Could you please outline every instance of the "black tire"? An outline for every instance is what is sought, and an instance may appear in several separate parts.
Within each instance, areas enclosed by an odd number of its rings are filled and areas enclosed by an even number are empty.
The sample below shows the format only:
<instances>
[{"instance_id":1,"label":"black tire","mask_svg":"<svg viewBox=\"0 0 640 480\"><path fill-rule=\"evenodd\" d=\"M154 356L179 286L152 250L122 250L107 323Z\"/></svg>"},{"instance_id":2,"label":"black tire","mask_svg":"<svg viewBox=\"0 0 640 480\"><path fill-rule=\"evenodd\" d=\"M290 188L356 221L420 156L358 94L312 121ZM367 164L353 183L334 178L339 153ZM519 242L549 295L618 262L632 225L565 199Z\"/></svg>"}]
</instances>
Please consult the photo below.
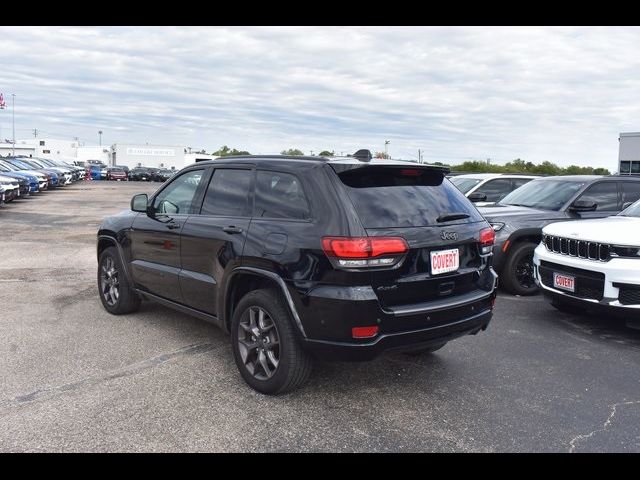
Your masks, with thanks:
<instances>
[{"instance_id":1,"label":"black tire","mask_svg":"<svg viewBox=\"0 0 640 480\"><path fill-rule=\"evenodd\" d=\"M132 288L124 271L122 263L116 247L111 246L105 249L100 255L98 265L98 284L99 296L104 308L110 313L116 315L131 313L139 309L141 301L140 297ZM115 272L110 273L112 265ZM117 294L110 288L115 287Z\"/></svg>"},{"instance_id":2,"label":"black tire","mask_svg":"<svg viewBox=\"0 0 640 480\"><path fill-rule=\"evenodd\" d=\"M296 389L308 379L312 369L312 359L302 348L296 337L288 309L284 303L279 292L267 288L250 292L241 299L234 313L231 324L231 336L233 353L236 364L246 383L258 392L265 394L280 394ZM259 337L248 338L251 334L247 329L251 323L251 313L258 315L261 309L274 327L262 330ZM258 360L261 349L264 361L268 364L276 356L279 363L274 367L273 362L267 366L275 368L270 375ZM269 349L269 336L275 334L278 341L276 346ZM260 345L254 348L246 345Z\"/></svg>"},{"instance_id":3,"label":"black tire","mask_svg":"<svg viewBox=\"0 0 640 480\"><path fill-rule=\"evenodd\" d=\"M516 295L528 296L537 294L539 289L535 282L533 275L533 253L538 244L531 242L523 242L513 246L505 262L500 278L501 284L507 292Z\"/></svg>"},{"instance_id":4,"label":"black tire","mask_svg":"<svg viewBox=\"0 0 640 480\"><path fill-rule=\"evenodd\" d=\"M443 348L448 342L444 342L424 348L420 348L409 350L402 352L406 355L411 356L418 356L432 353L437 351Z\"/></svg>"},{"instance_id":5,"label":"black tire","mask_svg":"<svg viewBox=\"0 0 640 480\"><path fill-rule=\"evenodd\" d=\"M573 314L581 314L585 312L583 308L570 304L559 299L554 299L551 301L551 305L558 310L564 313Z\"/></svg>"}]
</instances>

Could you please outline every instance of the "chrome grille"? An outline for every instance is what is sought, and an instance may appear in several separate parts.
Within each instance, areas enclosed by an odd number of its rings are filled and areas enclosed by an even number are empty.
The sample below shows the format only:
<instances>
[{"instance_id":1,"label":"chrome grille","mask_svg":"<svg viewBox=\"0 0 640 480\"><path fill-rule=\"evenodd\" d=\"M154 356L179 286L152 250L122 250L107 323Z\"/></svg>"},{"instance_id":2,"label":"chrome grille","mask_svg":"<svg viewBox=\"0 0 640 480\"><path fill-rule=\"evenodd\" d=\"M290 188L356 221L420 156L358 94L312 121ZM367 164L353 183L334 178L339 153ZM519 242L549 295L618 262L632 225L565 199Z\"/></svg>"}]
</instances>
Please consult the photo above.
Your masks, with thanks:
<instances>
[{"instance_id":1,"label":"chrome grille","mask_svg":"<svg viewBox=\"0 0 640 480\"><path fill-rule=\"evenodd\" d=\"M548 251L564 255L596 261L608 261L611 257L610 253L611 249L611 245L594 242L590 242L549 235L544 235L542 240Z\"/></svg>"}]
</instances>

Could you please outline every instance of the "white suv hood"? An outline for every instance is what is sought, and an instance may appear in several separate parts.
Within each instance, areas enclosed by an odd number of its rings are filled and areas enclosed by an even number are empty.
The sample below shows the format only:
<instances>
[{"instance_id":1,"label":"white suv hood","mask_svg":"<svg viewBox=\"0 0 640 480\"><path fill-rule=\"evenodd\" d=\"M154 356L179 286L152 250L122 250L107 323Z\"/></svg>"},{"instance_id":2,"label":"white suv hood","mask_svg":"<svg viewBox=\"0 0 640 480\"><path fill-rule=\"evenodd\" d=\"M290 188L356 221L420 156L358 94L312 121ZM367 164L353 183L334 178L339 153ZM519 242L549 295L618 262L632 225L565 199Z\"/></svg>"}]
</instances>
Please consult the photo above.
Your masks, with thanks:
<instances>
[{"instance_id":1,"label":"white suv hood","mask_svg":"<svg viewBox=\"0 0 640 480\"><path fill-rule=\"evenodd\" d=\"M550 224L543 228L543 233L572 239L611 244L635 246L640 246L640 218L636 217L613 216L608 218L585 220L560 222Z\"/></svg>"}]
</instances>

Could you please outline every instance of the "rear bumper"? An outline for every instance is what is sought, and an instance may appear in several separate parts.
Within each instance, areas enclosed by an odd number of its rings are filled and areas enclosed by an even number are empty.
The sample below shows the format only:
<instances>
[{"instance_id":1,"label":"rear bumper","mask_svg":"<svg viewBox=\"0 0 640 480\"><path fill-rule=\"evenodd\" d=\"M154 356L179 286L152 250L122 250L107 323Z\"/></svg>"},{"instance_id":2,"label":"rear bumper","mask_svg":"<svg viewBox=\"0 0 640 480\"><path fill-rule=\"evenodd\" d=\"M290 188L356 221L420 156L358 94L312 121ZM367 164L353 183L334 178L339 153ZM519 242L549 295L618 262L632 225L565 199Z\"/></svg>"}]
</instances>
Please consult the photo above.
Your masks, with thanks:
<instances>
[{"instance_id":1,"label":"rear bumper","mask_svg":"<svg viewBox=\"0 0 640 480\"><path fill-rule=\"evenodd\" d=\"M303 344L310 353L319 358L328 360L349 361L364 361L373 359L386 351L415 349L443 343L468 334L474 334L486 329L492 317L492 310L488 308L480 313L440 325L429 326L418 330L384 334L378 336L375 340L364 343L337 342L318 340L306 339Z\"/></svg>"},{"instance_id":2,"label":"rear bumper","mask_svg":"<svg viewBox=\"0 0 640 480\"><path fill-rule=\"evenodd\" d=\"M487 328L490 321L497 288L497 274L489 267L482 273L479 288L468 294L434 300L425 303L392 308L382 307L372 287L350 287L320 286L312 289L303 297L297 297L296 308L304 330L302 341L304 348L317 357L328 360L370 360L388 350L408 350L445 342L464 335L476 333ZM373 338L356 339L352 338L352 327L378 326L380 332Z\"/></svg>"}]
</instances>

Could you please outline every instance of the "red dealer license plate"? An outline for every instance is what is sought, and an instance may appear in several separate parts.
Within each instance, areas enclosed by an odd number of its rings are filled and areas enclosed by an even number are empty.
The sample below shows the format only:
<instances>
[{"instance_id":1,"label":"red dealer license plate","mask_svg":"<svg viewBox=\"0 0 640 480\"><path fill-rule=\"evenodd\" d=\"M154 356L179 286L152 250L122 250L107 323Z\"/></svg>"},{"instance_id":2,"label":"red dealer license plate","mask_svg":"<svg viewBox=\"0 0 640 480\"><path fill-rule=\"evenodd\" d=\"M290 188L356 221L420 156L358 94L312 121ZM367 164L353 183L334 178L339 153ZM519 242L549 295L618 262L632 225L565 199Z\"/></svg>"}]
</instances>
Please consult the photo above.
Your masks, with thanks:
<instances>
[{"instance_id":1,"label":"red dealer license plate","mask_svg":"<svg viewBox=\"0 0 640 480\"><path fill-rule=\"evenodd\" d=\"M554 273L553 279L554 287L571 292L575 292L575 277L557 273Z\"/></svg>"},{"instance_id":2,"label":"red dealer license plate","mask_svg":"<svg viewBox=\"0 0 640 480\"><path fill-rule=\"evenodd\" d=\"M431 274L438 274L457 271L459 267L459 249L451 249L449 250L433 251L430 253L431 259Z\"/></svg>"}]
</instances>

